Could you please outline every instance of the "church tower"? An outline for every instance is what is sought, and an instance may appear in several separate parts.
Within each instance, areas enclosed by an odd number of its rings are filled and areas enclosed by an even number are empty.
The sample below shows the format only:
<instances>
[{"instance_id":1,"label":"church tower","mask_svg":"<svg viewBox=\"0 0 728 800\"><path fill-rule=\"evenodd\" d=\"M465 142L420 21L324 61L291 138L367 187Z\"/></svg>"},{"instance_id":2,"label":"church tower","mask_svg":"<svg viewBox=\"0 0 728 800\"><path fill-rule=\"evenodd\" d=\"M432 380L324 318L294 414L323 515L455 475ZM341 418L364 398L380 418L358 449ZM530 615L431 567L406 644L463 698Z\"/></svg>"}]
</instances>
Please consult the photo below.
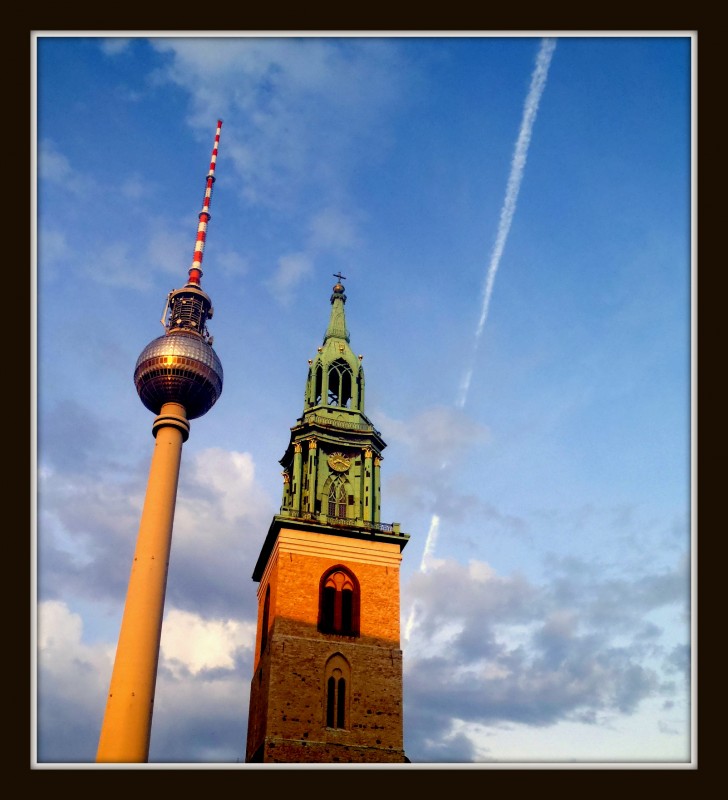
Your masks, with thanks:
<instances>
[{"instance_id":1,"label":"church tower","mask_svg":"<svg viewBox=\"0 0 728 800\"><path fill-rule=\"evenodd\" d=\"M409 538L397 524L380 523L380 469L385 442L364 413L365 386L362 357L353 355L345 318L346 295L339 272L331 297L330 319L321 345L309 365L302 415L291 429L290 442L280 462L283 468L283 495L280 513L274 516L251 577L258 583L258 619L253 678L251 682L246 761L267 763L404 762L399 584L401 553Z\"/></svg>"}]
</instances>

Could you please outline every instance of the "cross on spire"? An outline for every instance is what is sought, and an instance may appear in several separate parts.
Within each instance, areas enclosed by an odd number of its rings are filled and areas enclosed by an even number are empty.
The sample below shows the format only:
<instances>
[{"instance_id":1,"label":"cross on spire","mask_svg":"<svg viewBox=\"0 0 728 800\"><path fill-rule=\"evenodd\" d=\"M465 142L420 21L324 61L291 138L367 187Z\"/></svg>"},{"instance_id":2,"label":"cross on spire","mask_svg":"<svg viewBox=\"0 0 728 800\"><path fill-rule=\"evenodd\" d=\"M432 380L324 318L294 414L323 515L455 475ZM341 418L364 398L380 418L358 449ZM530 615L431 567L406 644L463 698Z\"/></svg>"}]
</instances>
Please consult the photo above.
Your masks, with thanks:
<instances>
[{"instance_id":1,"label":"cross on spire","mask_svg":"<svg viewBox=\"0 0 728 800\"><path fill-rule=\"evenodd\" d=\"M333 274L333 276L337 278L339 281L347 279L346 278L346 277L342 275L340 271L337 273Z\"/></svg>"}]
</instances>

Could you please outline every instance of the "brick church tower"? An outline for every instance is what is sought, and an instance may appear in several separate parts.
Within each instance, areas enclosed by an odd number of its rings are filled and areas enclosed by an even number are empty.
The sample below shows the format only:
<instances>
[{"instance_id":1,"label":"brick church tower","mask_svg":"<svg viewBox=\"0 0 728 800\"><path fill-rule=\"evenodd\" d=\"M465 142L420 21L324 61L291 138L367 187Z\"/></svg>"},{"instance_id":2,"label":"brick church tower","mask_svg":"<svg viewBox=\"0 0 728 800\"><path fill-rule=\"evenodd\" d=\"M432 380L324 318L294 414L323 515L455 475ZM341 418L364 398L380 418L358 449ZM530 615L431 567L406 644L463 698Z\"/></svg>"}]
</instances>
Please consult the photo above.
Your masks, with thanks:
<instances>
[{"instance_id":1,"label":"brick church tower","mask_svg":"<svg viewBox=\"0 0 728 800\"><path fill-rule=\"evenodd\" d=\"M309 365L303 413L291 430L290 442L280 462L283 468L283 499L279 514L274 516L252 575L258 584L258 622L253 677L251 682L246 761L267 763L407 762L403 749L402 662L400 639L399 569L401 553L410 536L399 531L399 525L380 523L380 463L385 443L364 412L364 374L360 359L350 348L344 310L346 297L339 273L331 297L331 316L322 345Z\"/></svg>"}]
</instances>

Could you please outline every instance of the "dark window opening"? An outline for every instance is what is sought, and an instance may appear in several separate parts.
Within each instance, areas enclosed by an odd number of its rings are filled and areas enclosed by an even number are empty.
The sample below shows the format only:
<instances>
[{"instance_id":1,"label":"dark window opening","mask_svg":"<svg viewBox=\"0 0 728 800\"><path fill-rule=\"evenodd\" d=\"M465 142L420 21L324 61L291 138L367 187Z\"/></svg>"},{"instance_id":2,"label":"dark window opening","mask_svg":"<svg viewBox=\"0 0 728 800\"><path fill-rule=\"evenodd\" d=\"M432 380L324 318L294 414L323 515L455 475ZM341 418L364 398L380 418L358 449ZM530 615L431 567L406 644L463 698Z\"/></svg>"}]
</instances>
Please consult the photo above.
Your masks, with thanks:
<instances>
[{"instance_id":1,"label":"dark window opening","mask_svg":"<svg viewBox=\"0 0 728 800\"><path fill-rule=\"evenodd\" d=\"M359 636L359 587L355 577L343 568L336 568L322 577L320 593L319 616L319 630L324 633L330 633L348 636Z\"/></svg>"},{"instance_id":2,"label":"dark window opening","mask_svg":"<svg viewBox=\"0 0 728 800\"><path fill-rule=\"evenodd\" d=\"M341 609L342 629L351 630L353 617L353 592L351 588L345 587L341 593Z\"/></svg>"},{"instance_id":3,"label":"dark window opening","mask_svg":"<svg viewBox=\"0 0 728 800\"><path fill-rule=\"evenodd\" d=\"M333 676L328 678L327 687L327 727L334 727L335 711L335 703L336 699L335 694L335 680Z\"/></svg>"},{"instance_id":4,"label":"dark window opening","mask_svg":"<svg viewBox=\"0 0 728 800\"><path fill-rule=\"evenodd\" d=\"M346 485L344 479L338 477L333 480L329 490L328 505L328 516L333 517L346 518L346 510L347 500Z\"/></svg>"},{"instance_id":5,"label":"dark window opening","mask_svg":"<svg viewBox=\"0 0 728 800\"><path fill-rule=\"evenodd\" d=\"M327 630L333 630L335 623L335 605L337 592L334 585L324 586L323 593L321 614L322 618L321 622L323 627Z\"/></svg>"},{"instance_id":6,"label":"dark window opening","mask_svg":"<svg viewBox=\"0 0 728 800\"><path fill-rule=\"evenodd\" d=\"M339 678L338 683L337 702L336 728L345 728L345 711L346 689L346 683L344 678Z\"/></svg>"},{"instance_id":7,"label":"dark window opening","mask_svg":"<svg viewBox=\"0 0 728 800\"><path fill-rule=\"evenodd\" d=\"M322 367L319 365L316 371L314 399L315 404L320 404L322 396Z\"/></svg>"},{"instance_id":8,"label":"dark window opening","mask_svg":"<svg viewBox=\"0 0 728 800\"><path fill-rule=\"evenodd\" d=\"M326 723L327 727L342 729L346 728L346 680L341 675L341 670L335 668L334 674L327 679L326 717Z\"/></svg>"},{"instance_id":9,"label":"dark window opening","mask_svg":"<svg viewBox=\"0 0 728 800\"><path fill-rule=\"evenodd\" d=\"M338 360L329 367L328 374L328 396L327 401L328 405L336 405L344 407L349 407L352 397L352 376L349 368L345 361Z\"/></svg>"}]
</instances>

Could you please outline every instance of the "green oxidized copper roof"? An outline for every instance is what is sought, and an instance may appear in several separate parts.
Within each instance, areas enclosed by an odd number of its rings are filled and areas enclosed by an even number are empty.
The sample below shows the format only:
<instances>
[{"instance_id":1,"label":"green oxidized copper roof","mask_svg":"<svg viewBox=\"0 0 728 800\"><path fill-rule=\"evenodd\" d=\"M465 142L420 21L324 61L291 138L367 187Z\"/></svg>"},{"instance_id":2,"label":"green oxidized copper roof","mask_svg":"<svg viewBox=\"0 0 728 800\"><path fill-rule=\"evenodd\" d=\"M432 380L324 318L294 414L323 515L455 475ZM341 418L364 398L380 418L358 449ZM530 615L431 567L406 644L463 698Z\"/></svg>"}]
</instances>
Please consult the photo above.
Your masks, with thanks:
<instances>
[{"instance_id":1,"label":"green oxidized copper roof","mask_svg":"<svg viewBox=\"0 0 728 800\"><path fill-rule=\"evenodd\" d=\"M334 276L339 279L333 288L330 299L331 305L330 319L322 343L314 359L310 362L310 366L305 395L305 410L322 405L328 408L330 413L336 410L346 414L364 412L364 374L361 364L361 359L355 355L349 344L350 338L346 323L344 307L346 301L341 272ZM331 374L330 369L339 361L347 365L350 375L351 401L348 405L330 404L327 397L327 389ZM319 401L315 400L319 394L316 388L318 375L323 395Z\"/></svg>"},{"instance_id":2,"label":"green oxidized copper roof","mask_svg":"<svg viewBox=\"0 0 728 800\"><path fill-rule=\"evenodd\" d=\"M346 324L344 308L346 297L343 286L339 281L333 288L330 301L332 306L329 324L324 337L324 344L331 338L342 339L348 343L350 339ZM343 277L339 274L334 277Z\"/></svg>"}]
</instances>

